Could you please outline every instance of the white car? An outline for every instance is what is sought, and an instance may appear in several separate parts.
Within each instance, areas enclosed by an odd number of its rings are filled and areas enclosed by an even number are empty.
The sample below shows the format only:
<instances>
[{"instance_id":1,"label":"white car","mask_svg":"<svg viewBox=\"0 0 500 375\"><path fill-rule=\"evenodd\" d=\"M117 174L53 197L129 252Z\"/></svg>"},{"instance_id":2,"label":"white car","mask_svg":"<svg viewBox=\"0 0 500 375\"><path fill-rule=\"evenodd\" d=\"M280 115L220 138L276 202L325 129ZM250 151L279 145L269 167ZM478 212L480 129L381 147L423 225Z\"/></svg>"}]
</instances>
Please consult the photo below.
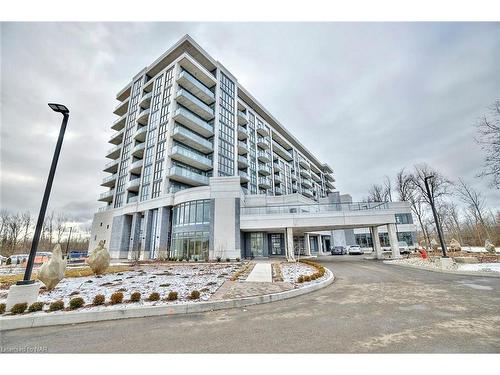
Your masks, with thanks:
<instances>
[{"instance_id":1,"label":"white car","mask_svg":"<svg viewBox=\"0 0 500 375\"><path fill-rule=\"evenodd\" d=\"M410 254L410 249L408 245L405 241L400 241L398 242L399 250L400 254Z\"/></svg>"},{"instance_id":2,"label":"white car","mask_svg":"<svg viewBox=\"0 0 500 375\"><path fill-rule=\"evenodd\" d=\"M356 254L361 255L365 253L363 251L359 245L350 245L348 249L348 254L351 255Z\"/></svg>"}]
</instances>

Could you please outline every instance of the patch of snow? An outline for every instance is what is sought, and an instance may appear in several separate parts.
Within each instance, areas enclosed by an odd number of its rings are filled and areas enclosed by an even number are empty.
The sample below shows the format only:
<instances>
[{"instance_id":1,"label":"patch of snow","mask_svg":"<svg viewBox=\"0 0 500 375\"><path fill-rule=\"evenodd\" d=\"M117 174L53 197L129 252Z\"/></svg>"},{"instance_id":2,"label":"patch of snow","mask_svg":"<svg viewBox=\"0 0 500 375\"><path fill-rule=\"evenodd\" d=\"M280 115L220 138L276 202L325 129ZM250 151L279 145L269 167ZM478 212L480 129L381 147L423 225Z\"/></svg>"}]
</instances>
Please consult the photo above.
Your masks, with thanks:
<instances>
[{"instance_id":1,"label":"patch of snow","mask_svg":"<svg viewBox=\"0 0 500 375\"><path fill-rule=\"evenodd\" d=\"M297 278L302 275L305 276L310 276L316 272L315 268L306 264L298 262L284 262L280 264L281 266L283 281L290 283L298 287L307 285L311 283L316 283L320 282L326 278L326 275L322 277L312 281L303 283L298 283Z\"/></svg>"},{"instance_id":2,"label":"patch of snow","mask_svg":"<svg viewBox=\"0 0 500 375\"><path fill-rule=\"evenodd\" d=\"M478 263L474 264L463 264L459 265L458 270L462 271L485 272L500 272L500 263Z\"/></svg>"}]
</instances>

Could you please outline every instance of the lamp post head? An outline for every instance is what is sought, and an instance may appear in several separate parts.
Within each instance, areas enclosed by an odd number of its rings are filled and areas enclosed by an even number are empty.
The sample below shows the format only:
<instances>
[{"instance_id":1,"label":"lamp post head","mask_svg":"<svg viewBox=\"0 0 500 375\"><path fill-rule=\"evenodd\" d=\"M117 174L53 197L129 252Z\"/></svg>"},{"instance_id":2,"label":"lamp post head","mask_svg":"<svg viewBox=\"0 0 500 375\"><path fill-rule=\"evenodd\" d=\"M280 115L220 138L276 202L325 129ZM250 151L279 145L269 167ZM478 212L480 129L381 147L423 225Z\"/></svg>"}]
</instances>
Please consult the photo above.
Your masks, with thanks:
<instances>
[{"instance_id":1,"label":"lamp post head","mask_svg":"<svg viewBox=\"0 0 500 375\"><path fill-rule=\"evenodd\" d=\"M61 104L52 103L48 103L49 106L53 111L61 113L64 115L70 114L69 113L69 109L65 106Z\"/></svg>"}]
</instances>

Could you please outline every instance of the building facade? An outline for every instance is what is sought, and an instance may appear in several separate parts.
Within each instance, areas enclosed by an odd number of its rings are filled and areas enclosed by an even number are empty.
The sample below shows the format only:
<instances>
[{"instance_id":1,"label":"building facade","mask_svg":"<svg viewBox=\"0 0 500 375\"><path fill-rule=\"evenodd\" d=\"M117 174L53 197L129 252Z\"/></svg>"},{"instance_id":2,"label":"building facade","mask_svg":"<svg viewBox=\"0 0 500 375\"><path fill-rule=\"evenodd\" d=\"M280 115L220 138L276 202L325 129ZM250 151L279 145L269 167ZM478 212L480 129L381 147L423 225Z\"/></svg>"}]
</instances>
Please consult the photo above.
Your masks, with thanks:
<instances>
[{"instance_id":1,"label":"building facade","mask_svg":"<svg viewBox=\"0 0 500 375\"><path fill-rule=\"evenodd\" d=\"M245 231L240 222L243 209L264 201L269 204L321 205L335 190L332 168L322 163L291 134L252 96L224 66L209 55L190 37L186 35L153 63L139 72L115 97L119 102L113 113L118 116L110 128L114 131L109 141L112 145L105 157L109 159L104 168L105 176L101 185L109 189L98 197L105 205L95 214L89 248L93 249L99 241L104 240L114 258L152 259L161 256L190 259L236 258L250 256L286 255L286 230L278 226L275 233L260 231Z\"/></svg>"}]
</instances>

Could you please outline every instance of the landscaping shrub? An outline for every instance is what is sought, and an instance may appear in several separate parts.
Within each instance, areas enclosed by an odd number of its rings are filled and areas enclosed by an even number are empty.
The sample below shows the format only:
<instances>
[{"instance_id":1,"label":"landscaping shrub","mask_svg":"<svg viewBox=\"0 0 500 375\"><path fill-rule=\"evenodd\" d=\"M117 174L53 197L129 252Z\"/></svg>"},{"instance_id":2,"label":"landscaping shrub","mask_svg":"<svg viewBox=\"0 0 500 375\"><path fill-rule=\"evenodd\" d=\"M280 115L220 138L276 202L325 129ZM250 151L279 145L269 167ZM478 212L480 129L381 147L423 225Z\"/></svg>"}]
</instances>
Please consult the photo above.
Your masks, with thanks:
<instances>
[{"instance_id":1,"label":"landscaping shrub","mask_svg":"<svg viewBox=\"0 0 500 375\"><path fill-rule=\"evenodd\" d=\"M119 304L123 302L123 293L121 292L116 292L111 295L110 300L111 304Z\"/></svg>"},{"instance_id":2,"label":"landscaping shrub","mask_svg":"<svg viewBox=\"0 0 500 375\"><path fill-rule=\"evenodd\" d=\"M300 275L297 280L298 283L303 283L304 281L304 276Z\"/></svg>"},{"instance_id":3,"label":"landscaping shrub","mask_svg":"<svg viewBox=\"0 0 500 375\"><path fill-rule=\"evenodd\" d=\"M231 261L230 258L226 258L226 262L230 262Z\"/></svg>"},{"instance_id":4,"label":"landscaping shrub","mask_svg":"<svg viewBox=\"0 0 500 375\"><path fill-rule=\"evenodd\" d=\"M69 303L69 306L71 310L77 309L83 307L85 303L83 298L81 297L76 297L72 299L71 299Z\"/></svg>"},{"instance_id":5,"label":"landscaping shrub","mask_svg":"<svg viewBox=\"0 0 500 375\"><path fill-rule=\"evenodd\" d=\"M133 292L130 297L130 301L133 302L139 302L141 298L141 293L139 292Z\"/></svg>"},{"instance_id":6,"label":"landscaping shrub","mask_svg":"<svg viewBox=\"0 0 500 375\"><path fill-rule=\"evenodd\" d=\"M53 311L62 310L64 309L64 301L62 300L52 302L49 306L49 311Z\"/></svg>"},{"instance_id":7,"label":"landscaping shrub","mask_svg":"<svg viewBox=\"0 0 500 375\"><path fill-rule=\"evenodd\" d=\"M104 304L105 300L105 296L101 294L99 294L95 296L92 303L95 307L96 306Z\"/></svg>"},{"instance_id":8,"label":"landscaping shrub","mask_svg":"<svg viewBox=\"0 0 500 375\"><path fill-rule=\"evenodd\" d=\"M6 309L6 305L5 303L1 303L0 306L0 314L4 314Z\"/></svg>"},{"instance_id":9,"label":"landscaping shrub","mask_svg":"<svg viewBox=\"0 0 500 375\"><path fill-rule=\"evenodd\" d=\"M42 302L35 302L31 304L28 309L29 312L33 312L42 311L44 303Z\"/></svg>"},{"instance_id":10,"label":"landscaping shrub","mask_svg":"<svg viewBox=\"0 0 500 375\"><path fill-rule=\"evenodd\" d=\"M27 303L16 303L18 304L13 305L10 311L11 311L12 314L21 314L25 312L28 306Z\"/></svg>"},{"instance_id":11,"label":"landscaping shrub","mask_svg":"<svg viewBox=\"0 0 500 375\"><path fill-rule=\"evenodd\" d=\"M190 293L189 297L191 300L195 300L200 298L200 292L196 290L194 290Z\"/></svg>"},{"instance_id":12,"label":"landscaping shrub","mask_svg":"<svg viewBox=\"0 0 500 375\"><path fill-rule=\"evenodd\" d=\"M222 257L221 259L221 257L217 257L216 260L217 262L221 262Z\"/></svg>"},{"instance_id":13,"label":"landscaping shrub","mask_svg":"<svg viewBox=\"0 0 500 375\"><path fill-rule=\"evenodd\" d=\"M160 294L156 292L153 292L149 295L148 300L151 301L159 301L160 299Z\"/></svg>"},{"instance_id":14,"label":"landscaping shrub","mask_svg":"<svg viewBox=\"0 0 500 375\"><path fill-rule=\"evenodd\" d=\"M311 281L311 277L309 275L305 275L307 276L304 276L304 281L307 282Z\"/></svg>"},{"instance_id":15,"label":"landscaping shrub","mask_svg":"<svg viewBox=\"0 0 500 375\"><path fill-rule=\"evenodd\" d=\"M12 261L13 260L9 257L6 262L6 265L11 265Z\"/></svg>"},{"instance_id":16,"label":"landscaping shrub","mask_svg":"<svg viewBox=\"0 0 500 375\"><path fill-rule=\"evenodd\" d=\"M167 297L168 302L169 301L173 301L178 299L178 293L173 291L170 291Z\"/></svg>"},{"instance_id":17,"label":"landscaping shrub","mask_svg":"<svg viewBox=\"0 0 500 375\"><path fill-rule=\"evenodd\" d=\"M236 262L240 262L240 258L236 258Z\"/></svg>"}]
</instances>

